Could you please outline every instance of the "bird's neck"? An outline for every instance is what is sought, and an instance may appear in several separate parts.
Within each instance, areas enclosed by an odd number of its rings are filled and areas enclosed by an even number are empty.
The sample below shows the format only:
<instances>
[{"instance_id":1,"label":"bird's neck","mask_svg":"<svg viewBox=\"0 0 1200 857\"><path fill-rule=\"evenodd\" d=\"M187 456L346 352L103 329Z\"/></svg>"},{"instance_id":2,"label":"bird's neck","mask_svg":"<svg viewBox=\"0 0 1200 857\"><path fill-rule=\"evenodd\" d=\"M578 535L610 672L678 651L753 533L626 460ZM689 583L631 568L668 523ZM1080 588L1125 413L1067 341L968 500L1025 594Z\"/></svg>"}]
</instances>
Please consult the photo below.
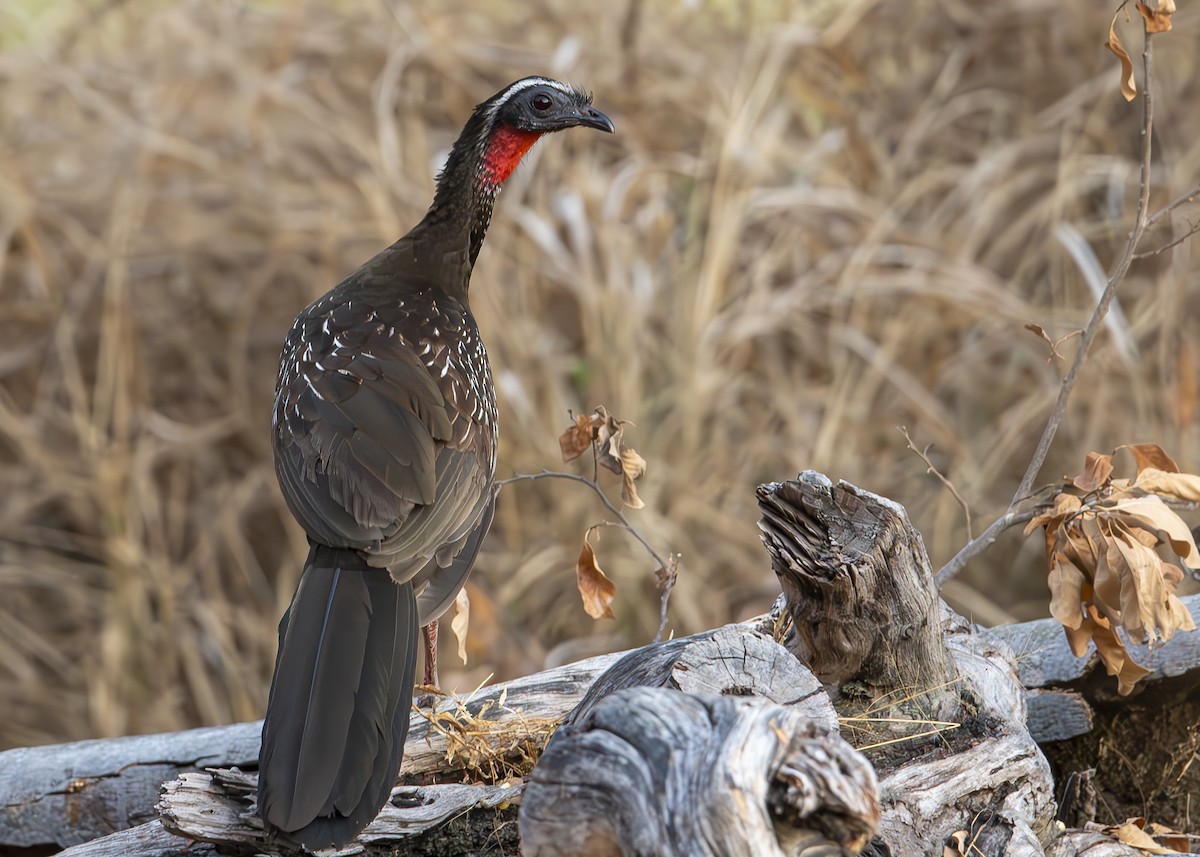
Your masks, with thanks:
<instances>
[{"instance_id":1,"label":"bird's neck","mask_svg":"<svg viewBox=\"0 0 1200 857\"><path fill-rule=\"evenodd\" d=\"M421 225L430 241L444 252L455 256L460 249L465 254L462 287L465 293L467 279L482 246L490 221L496 196L501 186L541 135L501 124L488 126L488 117L476 112L453 147L438 181L434 200Z\"/></svg>"}]
</instances>

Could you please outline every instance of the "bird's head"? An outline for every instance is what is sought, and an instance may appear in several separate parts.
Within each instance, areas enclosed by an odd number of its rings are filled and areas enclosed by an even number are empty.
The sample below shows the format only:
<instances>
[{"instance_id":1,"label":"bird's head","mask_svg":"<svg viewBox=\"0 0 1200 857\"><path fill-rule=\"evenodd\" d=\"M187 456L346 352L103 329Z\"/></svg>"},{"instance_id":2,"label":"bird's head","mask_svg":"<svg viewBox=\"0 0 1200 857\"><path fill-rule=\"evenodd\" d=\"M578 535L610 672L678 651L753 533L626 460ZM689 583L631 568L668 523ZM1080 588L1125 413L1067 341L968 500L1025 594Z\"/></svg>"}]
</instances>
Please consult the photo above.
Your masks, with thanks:
<instances>
[{"instance_id":1,"label":"bird's head","mask_svg":"<svg viewBox=\"0 0 1200 857\"><path fill-rule=\"evenodd\" d=\"M545 134L575 127L587 127L611 133L615 127L606 115L592 107L590 95L583 90L550 78L532 76L513 82L476 107L451 151L440 176L434 202L426 216L425 224L447 230L454 241L454 229L465 225L469 234L467 263L464 269L468 274L476 259L490 221L494 200L500 188L535 142Z\"/></svg>"},{"instance_id":2,"label":"bird's head","mask_svg":"<svg viewBox=\"0 0 1200 857\"><path fill-rule=\"evenodd\" d=\"M525 154L543 134L575 127L587 127L611 133L614 129L612 120L591 105L591 96L583 90L549 78L532 76L514 82L477 107L476 114L482 121L483 128L480 173L485 183L498 187L510 174Z\"/></svg>"},{"instance_id":3,"label":"bird's head","mask_svg":"<svg viewBox=\"0 0 1200 857\"><path fill-rule=\"evenodd\" d=\"M508 128L535 134L557 131L578 126L588 127L611 133L615 130L612 121L604 114L593 108L591 95L576 87L548 78L533 76L512 83L486 103L490 108L492 131Z\"/></svg>"}]
</instances>

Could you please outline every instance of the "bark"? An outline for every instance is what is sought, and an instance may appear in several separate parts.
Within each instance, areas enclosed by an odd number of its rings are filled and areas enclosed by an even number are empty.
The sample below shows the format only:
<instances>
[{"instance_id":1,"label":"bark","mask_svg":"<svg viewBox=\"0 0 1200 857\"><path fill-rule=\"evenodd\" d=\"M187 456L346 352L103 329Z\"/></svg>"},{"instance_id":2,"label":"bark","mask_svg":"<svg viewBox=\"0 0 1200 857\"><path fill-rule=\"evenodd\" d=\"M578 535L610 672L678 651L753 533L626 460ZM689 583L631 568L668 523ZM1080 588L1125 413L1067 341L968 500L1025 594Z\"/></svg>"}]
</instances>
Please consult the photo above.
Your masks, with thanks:
<instances>
[{"instance_id":1,"label":"bark","mask_svg":"<svg viewBox=\"0 0 1200 857\"><path fill-rule=\"evenodd\" d=\"M910 524L904 507L843 482L833 485L827 477L808 470L794 480L758 486L761 536L787 600L793 633L791 649L838 698L846 697L845 688L865 688L870 706L898 688L923 688L921 706L934 719L952 719L958 715L955 667L944 646L939 625L939 599L921 537Z\"/></svg>"},{"instance_id":2,"label":"bark","mask_svg":"<svg viewBox=\"0 0 1200 857\"><path fill-rule=\"evenodd\" d=\"M880 776L882 815L879 834L895 855L941 855L946 838L988 819L989 855L1040 855L1053 830L1053 786L1048 765L1026 728L1025 698L1007 645L984 637L939 601L923 543L900 505L843 482L835 484L823 475L806 470L796 480L759 486L760 531L786 597L791 629L788 645L827 684L844 725L879 733L868 753ZM883 743L897 729L903 742ZM909 723L879 722L880 714Z\"/></svg>"},{"instance_id":3,"label":"bark","mask_svg":"<svg viewBox=\"0 0 1200 857\"><path fill-rule=\"evenodd\" d=\"M261 721L180 732L77 742L63 745L14 749L0 753L0 848L67 847L151 821L162 782L207 766L245 766L257 763L261 726Z\"/></svg>"},{"instance_id":4,"label":"bark","mask_svg":"<svg viewBox=\"0 0 1200 857\"><path fill-rule=\"evenodd\" d=\"M939 857L957 835L978 854L1107 857L1134 852L1097 833L1054 834L1050 773L1029 732L1051 741L1091 728L1089 699L1112 681L1096 675L1094 658L1073 658L1056 623L1045 621L982 631L953 614L937 599L921 540L900 506L854 487L805 472L799 479L760 487L763 539L788 598L771 617L621 654L595 658L489 688L464 701L443 699L414 720L394 801L364 833L357 854L514 854L520 813L521 846L529 854L674 854L832 855L852 852L871 832L877 807L879 832L864 854ZM68 854L155 857L181 850L208 856L219 841L222 853L271 851L251 814L254 772L261 723L0 753L0 849L74 846ZM500 770L530 750L529 724L541 723L543 741L555 724L565 723L526 783L477 784L489 757ZM1200 665L1200 634L1180 634L1156 652L1134 651L1158 678L1179 675ZM1200 596L1184 600L1200 620ZM170 781L154 818L160 782Z\"/></svg>"},{"instance_id":5,"label":"bark","mask_svg":"<svg viewBox=\"0 0 1200 857\"><path fill-rule=\"evenodd\" d=\"M618 691L603 698L554 740L533 773L520 814L521 852L529 857L641 857L763 857L835 855L858 852L869 841L878 821L878 787L870 764L832 729L800 710L744 698L643 687Z\"/></svg>"}]
</instances>

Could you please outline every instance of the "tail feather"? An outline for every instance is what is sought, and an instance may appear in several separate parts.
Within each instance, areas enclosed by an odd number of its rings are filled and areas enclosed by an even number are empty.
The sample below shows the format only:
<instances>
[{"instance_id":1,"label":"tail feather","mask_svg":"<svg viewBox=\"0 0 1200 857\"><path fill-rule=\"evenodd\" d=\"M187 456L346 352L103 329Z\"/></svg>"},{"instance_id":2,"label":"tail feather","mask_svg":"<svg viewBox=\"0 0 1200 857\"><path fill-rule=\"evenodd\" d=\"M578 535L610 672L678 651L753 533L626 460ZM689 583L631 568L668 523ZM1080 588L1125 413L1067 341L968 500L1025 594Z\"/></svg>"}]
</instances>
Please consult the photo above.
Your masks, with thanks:
<instances>
[{"instance_id":1,"label":"tail feather","mask_svg":"<svg viewBox=\"0 0 1200 857\"><path fill-rule=\"evenodd\" d=\"M354 552L313 545L294 599L280 624L278 657L264 727L259 766L258 807L269 831L312 849L346 844L373 819L387 799L396 779L409 722L418 640L416 601L411 584L396 585L385 570L370 568Z\"/></svg>"}]
</instances>

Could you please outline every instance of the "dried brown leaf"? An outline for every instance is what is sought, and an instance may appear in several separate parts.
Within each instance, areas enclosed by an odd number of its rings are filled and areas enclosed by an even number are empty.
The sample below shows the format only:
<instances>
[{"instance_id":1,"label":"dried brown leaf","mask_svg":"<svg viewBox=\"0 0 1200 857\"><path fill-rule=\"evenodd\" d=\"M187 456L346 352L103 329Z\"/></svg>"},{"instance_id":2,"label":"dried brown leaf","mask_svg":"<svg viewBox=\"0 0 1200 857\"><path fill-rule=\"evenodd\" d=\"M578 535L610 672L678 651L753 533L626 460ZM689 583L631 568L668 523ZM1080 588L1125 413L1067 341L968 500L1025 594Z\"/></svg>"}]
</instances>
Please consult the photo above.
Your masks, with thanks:
<instances>
[{"instance_id":1,"label":"dried brown leaf","mask_svg":"<svg viewBox=\"0 0 1200 857\"><path fill-rule=\"evenodd\" d=\"M1159 33L1171 30L1172 26L1171 16L1176 10L1175 0L1142 0L1135 5L1145 22L1145 28L1148 33Z\"/></svg>"},{"instance_id":2,"label":"dried brown leaf","mask_svg":"<svg viewBox=\"0 0 1200 857\"><path fill-rule=\"evenodd\" d=\"M1092 601L1100 612L1111 621L1120 622L1126 603L1122 600L1128 593L1129 576L1124 557L1116 545L1116 540L1111 534L1111 527L1106 519L1093 516L1082 524L1087 529L1093 533L1096 543L1096 559L1092 581ZM1132 603L1136 610L1136 598Z\"/></svg>"},{"instance_id":3,"label":"dried brown leaf","mask_svg":"<svg viewBox=\"0 0 1200 857\"><path fill-rule=\"evenodd\" d=\"M1088 579L1081 570L1065 553L1059 552L1054 555L1048 580L1051 596L1050 611L1053 617L1068 629L1078 629L1083 621L1084 587L1088 583Z\"/></svg>"},{"instance_id":4,"label":"dried brown leaf","mask_svg":"<svg viewBox=\"0 0 1200 857\"><path fill-rule=\"evenodd\" d=\"M595 414L589 415L579 415L574 417L575 423L561 434L559 440L564 463L577 459L591 446L596 436L597 427Z\"/></svg>"},{"instance_id":5,"label":"dried brown leaf","mask_svg":"<svg viewBox=\"0 0 1200 857\"><path fill-rule=\"evenodd\" d=\"M632 448L623 448L620 452L623 479L622 492L622 499L625 504L634 509L641 509L645 505L638 495L633 482L644 474L646 466L645 460Z\"/></svg>"},{"instance_id":6,"label":"dried brown leaf","mask_svg":"<svg viewBox=\"0 0 1200 857\"><path fill-rule=\"evenodd\" d=\"M1039 336L1053 347L1053 342L1046 332L1043 327L1035 323L1026 323L1022 326L1027 330Z\"/></svg>"},{"instance_id":7,"label":"dried brown leaf","mask_svg":"<svg viewBox=\"0 0 1200 857\"><path fill-rule=\"evenodd\" d=\"M1170 639L1176 629L1168 603L1173 596L1168 590L1162 574L1162 561L1155 551L1139 542L1129 543L1118 537L1113 542L1122 556L1126 573L1122 581L1121 594L1121 620L1124 627L1131 635L1147 635L1153 640L1159 636L1163 639Z\"/></svg>"},{"instance_id":8,"label":"dried brown leaf","mask_svg":"<svg viewBox=\"0 0 1200 857\"><path fill-rule=\"evenodd\" d=\"M1141 470L1130 486L1145 492L1186 502L1200 502L1200 475L1175 472L1170 472L1150 467Z\"/></svg>"},{"instance_id":9,"label":"dried brown leaf","mask_svg":"<svg viewBox=\"0 0 1200 857\"><path fill-rule=\"evenodd\" d=\"M1187 853L1190 843L1190 838L1185 834L1164 825L1153 822L1149 822L1145 825L1144 829L1155 838L1158 843L1178 852Z\"/></svg>"},{"instance_id":10,"label":"dried brown leaf","mask_svg":"<svg viewBox=\"0 0 1200 857\"><path fill-rule=\"evenodd\" d=\"M1170 473L1179 473L1179 468L1175 461L1156 443L1143 443L1141 444L1127 444L1119 446L1117 450L1128 450L1135 459L1136 471L1139 476L1146 468L1152 468Z\"/></svg>"},{"instance_id":11,"label":"dried brown leaf","mask_svg":"<svg viewBox=\"0 0 1200 857\"><path fill-rule=\"evenodd\" d=\"M455 615L451 623L451 629L457 639L457 654L464 665L468 665L467 644L468 630L470 618L470 602L466 587L460 589L455 599Z\"/></svg>"},{"instance_id":12,"label":"dried brown leaf","mask_svg":"<svg viewBox=\"0 0 1200 857\"><path fill-rule=\"evenodd\" d=\"M1140 527L1163 542L1168 543L1176 555L1193 568L1200 568L1200 554L1189 528L1176 512L1166 505L1156 493L1141 497L1123 497L1108 509L1108 513L1122 516L1124 525L1129 528Z\"/></svg>"},{"instance_id":13,"label":"dried brown leaf","mask_svg":"<svg viewBox=\"0 0 1200 857\"><path fill-rule=\"evenodd\" d=\"M1109 36L1105 46L1119 59L1122 69L1120 86L1121 92L1126 101L1132 101L1136 96L1137 92L1136 83L1134 79L1132 60L1120 41L1115 30L1116 20L1124 6L1122 5L1114 16L1110 24Z\"/></svg>"},{"instance_id":14,"label":"dried brown leaf","mask_svg":"<svg viewBox=\"0 0 1200 857\"><path fill-rule=\"evenodd\" d=\"M577 584L585 611L594 619L615 618L611 605L616 593L616 586L603 572L598 565L594 551L586 534L585 539L577 561Z\"/></svg>"},{"instance_id":15,"label":"dried brown leaf","mask_svg":"<svg viewBox=\"0 0 1200 857\"><path fill-rule=\"evenodd\" d=\"M1085 466L1083 472L1071 480L1072 484L1080 490L1088 493L1096 491L1106 483L1113 471L1112 456L1090 451L1086 457Z\"/></svg>"},{"instance_id":16,"label":"dried brown leaf","mask_svg":"<svg viewBox=\"0 0 1200 857\"><path fill-rule=\"evenodd\" d=\"M624 427L625 423L609 414L601 405L596 409L595 413L600 420L597 430L597 443L599 455L599 463L617 475L621 475L623 471L620 458L620 454Z\"/></svg>"},{"instance_id":17,"label":"dried brown leaf","mask_svg":"<svg viewBox=\"0 0 1200 857\"><path fill-rule=\"evenodd\" d=\"M1096 646L1097 652L1109 675L1117 677L1119 694L1128 695L1140 679L1149 674L1150 670L1145 669L1130 656L1123 642L1113 629L1107 619L1100 615L1094 606L1088 606L1088 616L1079 628L1080 632L1090 632L1092 641ZM1084 653L1075 648L1075 643L1068 634L1073 649L1079 656Z\"/></svg>"},{"instance_id":18,"label":"dried brown leaf","mask_svg":"<svg viewBox=\"0 0 1200 857\"><path fill-rule=\"evenodd\" d=\"M950 835L944 844L942 857L965 857L966 851L964 850L969 847L967 843L968 832L964 830L959 830Z\"/></svg>"},{"instance_id":19,"label":"dried brown leaf","mask_svg":"<svg viewBox=\"0 0 1200 857\"><path fill-rule=\"evenodd\" d=\"M1141 818L1127 820L1124 824L1104 828L1105 832L1112 836L1119 842L1136 848L1147 854L1158 855L1177 853L1173 850L1164 847L1155 841L1153 837L1142 829L1145 820Z\"/></svg>"}]
</instances>

